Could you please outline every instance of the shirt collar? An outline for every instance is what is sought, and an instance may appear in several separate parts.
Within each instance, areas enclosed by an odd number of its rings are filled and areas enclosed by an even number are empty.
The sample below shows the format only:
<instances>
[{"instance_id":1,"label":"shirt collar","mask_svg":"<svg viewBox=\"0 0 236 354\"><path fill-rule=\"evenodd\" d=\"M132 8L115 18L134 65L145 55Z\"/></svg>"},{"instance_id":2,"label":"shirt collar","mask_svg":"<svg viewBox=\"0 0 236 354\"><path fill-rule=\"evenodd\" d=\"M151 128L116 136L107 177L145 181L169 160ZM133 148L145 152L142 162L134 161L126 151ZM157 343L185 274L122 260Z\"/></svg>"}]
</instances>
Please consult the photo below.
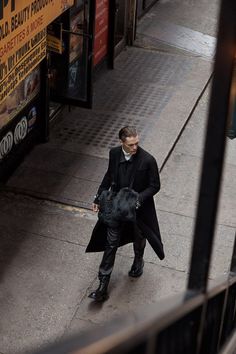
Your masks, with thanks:
<instances>
[{"instance_id":1,"label":"shirt collar","mask_svg":"<svg viewBox=\"0 0 236 354\"><path fill-rule=\"evenodd\" d=\"M122 146L122 151L124 155L126 161L130 160L130 159L132 156L132 154L126 152L123 148Z\"/></svg>"}]
</instances>

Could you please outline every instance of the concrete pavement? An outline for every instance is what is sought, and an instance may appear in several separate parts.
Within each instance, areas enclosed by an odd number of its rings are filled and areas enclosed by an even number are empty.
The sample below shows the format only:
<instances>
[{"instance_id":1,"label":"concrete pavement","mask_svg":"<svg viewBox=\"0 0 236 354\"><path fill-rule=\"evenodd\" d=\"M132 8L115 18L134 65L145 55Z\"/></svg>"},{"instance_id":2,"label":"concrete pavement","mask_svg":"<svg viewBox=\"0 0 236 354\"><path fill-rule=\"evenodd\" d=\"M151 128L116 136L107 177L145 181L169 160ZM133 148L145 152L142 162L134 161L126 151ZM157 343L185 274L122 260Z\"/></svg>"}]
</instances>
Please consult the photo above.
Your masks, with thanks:
<instances>
[{"instance_id":1,"label":"concrete pavement","mask_svg":"<svg viewBox=\"0 0 236 354\"><path fill-rule=\"evenodd\" d=\"M60 123L53 128L51 140L48 144L36 147L8 182L7 187L0 195L1 248L0 253L1 274L0 301L0 353L7 354L20 353L103 323L117 315L129 312L134 314L138 307L147 305L183 290L186 283L191 246L205 126L209 96L209 79L211 75L211 56L202 55L201 33L208 35L208 54L214 40L215 26L217 14L217 0L211 3L201 0L195 5L180 1L159 2L140 22L136 47L127 49L117 58L115 71L105 73L95 84L94 110L73 109L70 115L66 111ZM85 249L97 217L88 208L106 167L108 148L117 142L117 129L126 122L136 124L140 130L143 146L157 158L161 171L162 189L155 199L167 259L160 262L149 245L146 249L144 275L139 279L130 279L127 274L133 259L132 244L119 249L110 285L110 299L101 306L96 306L87 297L88 293L97 286L97 270L102 254L85 254ZM229 140L213 259L210 276L211 280L227 271L231 255L236 223L234 217L236 195L231 183L236 178L235 153L235 142ZM178 33L196 35L200 42L199 47L191 48L184 35L184 43L168 43L173 25ZM165 30L159 38L159 18L165 23Z\"/></svg>"}]
</instances>

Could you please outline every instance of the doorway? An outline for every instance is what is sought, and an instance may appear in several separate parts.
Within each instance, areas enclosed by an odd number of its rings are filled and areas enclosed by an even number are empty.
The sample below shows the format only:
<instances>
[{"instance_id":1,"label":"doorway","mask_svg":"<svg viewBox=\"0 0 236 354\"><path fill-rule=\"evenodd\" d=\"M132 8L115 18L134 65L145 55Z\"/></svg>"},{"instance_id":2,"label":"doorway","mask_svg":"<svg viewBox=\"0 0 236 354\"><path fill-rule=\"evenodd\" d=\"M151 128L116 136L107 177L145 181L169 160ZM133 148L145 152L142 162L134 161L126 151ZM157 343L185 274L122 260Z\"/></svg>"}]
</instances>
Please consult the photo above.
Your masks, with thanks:
<instances>
[{"instance_id":1,"label":"doorway","mask_svg":"<svg viewBox=\"0 0 236 354\"><path fill-rule=\"evenodd\" d=\"M57 103L91 108L92 104L92 70L93 48L95 13L95 8L93 0L76 0L74 6L60 16L52 25L52 29L49 30L54 34L54 38L58 31L58 41L61 45L55 50L50 51L49 60L49 68L50 78L49 82L50 88L50 100Z\"/></svg>"},{"instance_id":2,"label":"doorway","mask_svg":"<svg viewBox=\"0 0 236 354\"><path fill-rule=\"evenodd\" d=\"M115 34L114 38L115 46L115 56L119 54L126 44L126 38L127 18L127 1L125 0L116 0L116 6L115 27Z\"/></svg>"}]
</instances>

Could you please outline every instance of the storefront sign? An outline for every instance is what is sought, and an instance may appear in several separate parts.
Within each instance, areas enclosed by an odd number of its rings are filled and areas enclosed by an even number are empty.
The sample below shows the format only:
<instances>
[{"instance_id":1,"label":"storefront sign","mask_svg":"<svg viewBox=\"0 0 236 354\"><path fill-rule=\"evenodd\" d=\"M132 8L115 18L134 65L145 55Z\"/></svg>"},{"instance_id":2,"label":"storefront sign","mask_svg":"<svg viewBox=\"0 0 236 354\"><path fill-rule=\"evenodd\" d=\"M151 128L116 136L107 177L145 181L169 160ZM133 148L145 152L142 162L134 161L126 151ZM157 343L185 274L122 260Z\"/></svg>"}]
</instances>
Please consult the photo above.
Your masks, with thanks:
<instances>
[{"instance_id":1,"label":"storefront sign","mask_svg":"<svg viewBox=\"0 0 236 354\"><path fill-rule=\"evenodd\" d=\"M19 1L13 0L1 0L0 3L0 104L30 72L46 55L46 27L66 9L73 5L74 0L23 0Z\"/></svg>"}]
</instances>

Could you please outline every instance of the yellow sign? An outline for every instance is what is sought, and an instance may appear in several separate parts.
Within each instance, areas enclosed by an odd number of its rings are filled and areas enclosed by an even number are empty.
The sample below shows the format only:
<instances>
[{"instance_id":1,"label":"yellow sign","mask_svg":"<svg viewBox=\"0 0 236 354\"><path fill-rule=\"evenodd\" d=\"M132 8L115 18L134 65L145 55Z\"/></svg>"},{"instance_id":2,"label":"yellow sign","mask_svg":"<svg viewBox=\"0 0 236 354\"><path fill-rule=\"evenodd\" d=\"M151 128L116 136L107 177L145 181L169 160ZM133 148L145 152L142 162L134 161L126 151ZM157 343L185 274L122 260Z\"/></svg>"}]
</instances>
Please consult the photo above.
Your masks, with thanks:
<instances>
[{"instance_id":1,"label":"yellow sign","mask_svg":"<svg viewBox=\"0 0 236 354\"><path fill-rule=\"evenodd\" d=\"M23 0L19 1L15 0L0 0L0 104L13 90L46 55L46 26L50 23L64 11L74 4L74 0Z\"/></svg>"},{"instance_id":2,"label":"yellow sign","mask_svg":"<svg viewBox=\"0 0 236 354\"><path fill-rule=\"evenodd\" d=\"M49 25L47 29L47 49L50 51L55 52L59 54L62 54L63 49L62 44L62 24L54 23L53 23Z\"/></svg>"},{"instance_id":3,"label":"yellow sign","mask_svg":"<svg viewBox=\"0 0 236 354\"><path fill-rule=\"evenodd\" d=\"M49 50L59 54L62 54L62 40L61 40L55 36L49 35L47 37L47 47Z\"/></svg>"},{"instance_id":4,"label":"yellow sign","mask_svg":"<svg viewBox=\"0 0 236 354\"><path fill-rule=\"evenodd\" d=\"M26 78L29 74L41 61L46 55L46 46L47 48L46 39L46 29L44 29L35 36L32 40L25 43L24 48L25 55L18 61L12 66L10 70L7 70L7 74L0 83L0 104L7 98L9 94L13 92L14 89L18 86L20 82Z\"/></svg>"}]
</instances>

